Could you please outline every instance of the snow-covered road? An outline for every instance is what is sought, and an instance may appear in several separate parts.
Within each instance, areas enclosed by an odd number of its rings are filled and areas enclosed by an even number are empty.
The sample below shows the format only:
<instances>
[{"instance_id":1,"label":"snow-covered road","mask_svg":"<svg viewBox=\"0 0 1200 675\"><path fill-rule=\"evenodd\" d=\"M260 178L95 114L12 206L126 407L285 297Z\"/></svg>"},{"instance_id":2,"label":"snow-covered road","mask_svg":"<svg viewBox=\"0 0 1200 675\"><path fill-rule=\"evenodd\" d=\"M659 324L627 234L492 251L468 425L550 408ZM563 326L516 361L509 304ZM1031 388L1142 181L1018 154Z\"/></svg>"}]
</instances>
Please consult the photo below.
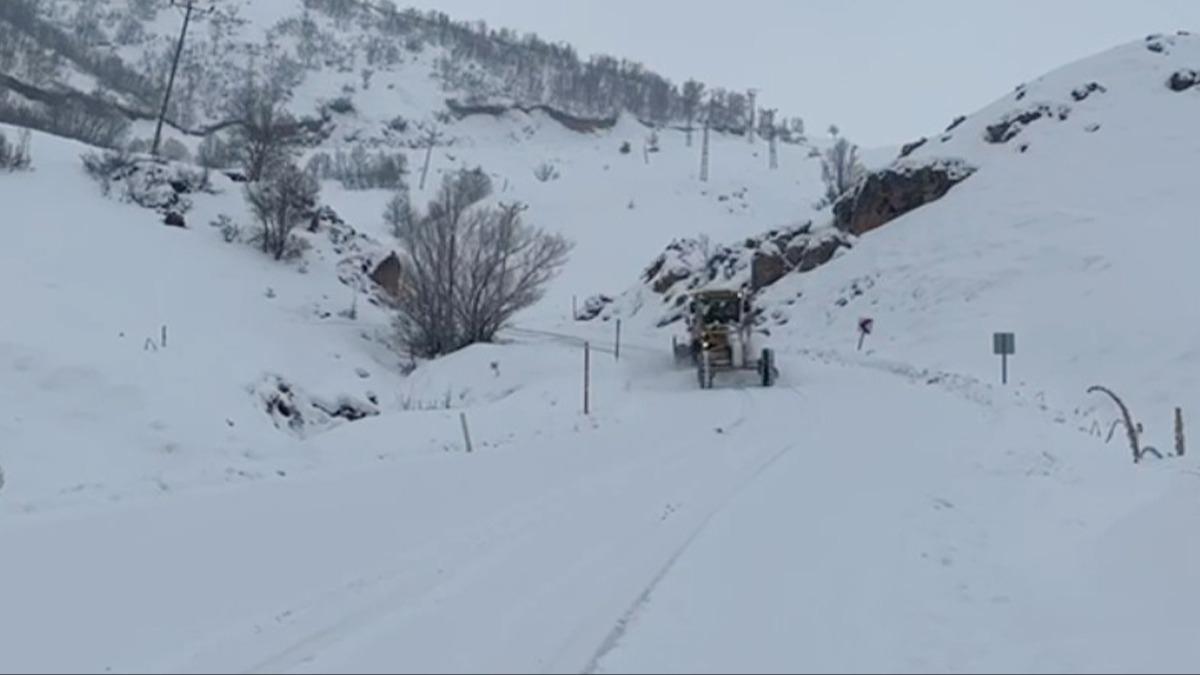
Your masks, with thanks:
<instances>
[{"instance_id":1,"label":"snow-covered road","mask_svg":"<svg viewBox=\"0 0 1200 675\"><path fill-rule=\"evenodd\" d=\"M1081 640L1137 630L1104 596L1089 595L1134 571L1128 558L1102 546L1106 530L1149 502L1180 475L1151 469L1130 482L1132 467L1078 433L1031 418L1029 411L987 407L884 373L794 360L782 388L691 391L689 373L648 370L634 358L597 369L601 411L590 420L560 409L536 427L515 425L511 406L530 407L520 394L472 413L479 451L388 455L389 445L420 444L404 414L344 427L320 440L327 448L348 447L385 457L369 466L94 510L34 515L0 524L4 570L0 577L0 671L64 671L534 671L908 669L952 670L1098 664L1121 643L1046 642L1039 631L1058 623L1077 627ZM1153 584L1144 602L1164 603L1181 629L1197 625L1183 611L1197 599ZM1182 500L1155 517L1182 522L1197 515L1197 502ZM1167 558L1196 554L1185 540ZM1145 630L1138 639L1169 639Z\"/></svg>"}]
</instances>

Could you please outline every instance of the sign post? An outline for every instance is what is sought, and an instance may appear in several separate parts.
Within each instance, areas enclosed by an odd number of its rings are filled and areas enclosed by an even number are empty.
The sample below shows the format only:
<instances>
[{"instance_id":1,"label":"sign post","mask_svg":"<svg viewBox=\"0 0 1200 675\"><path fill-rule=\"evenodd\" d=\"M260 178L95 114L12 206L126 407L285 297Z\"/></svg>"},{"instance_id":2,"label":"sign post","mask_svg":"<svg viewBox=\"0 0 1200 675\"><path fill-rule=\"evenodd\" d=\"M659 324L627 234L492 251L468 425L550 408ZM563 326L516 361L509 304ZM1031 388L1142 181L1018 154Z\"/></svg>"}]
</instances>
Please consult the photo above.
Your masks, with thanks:
<instances>
[{"instance_id":1,"label":"sign post","mask_svg":"<svg viewBox=\"0 0 1200 675\"><path fill-rule=\"evenodd\" d=\"M1011 333L995 333L993 339L994 349L994 353L1001 356L1002 362L1002 384L1007 385L1007 364L1008 356L1015 355L1016 351L1015 344L1015 334Z\"/></svg>"}]
</instances>

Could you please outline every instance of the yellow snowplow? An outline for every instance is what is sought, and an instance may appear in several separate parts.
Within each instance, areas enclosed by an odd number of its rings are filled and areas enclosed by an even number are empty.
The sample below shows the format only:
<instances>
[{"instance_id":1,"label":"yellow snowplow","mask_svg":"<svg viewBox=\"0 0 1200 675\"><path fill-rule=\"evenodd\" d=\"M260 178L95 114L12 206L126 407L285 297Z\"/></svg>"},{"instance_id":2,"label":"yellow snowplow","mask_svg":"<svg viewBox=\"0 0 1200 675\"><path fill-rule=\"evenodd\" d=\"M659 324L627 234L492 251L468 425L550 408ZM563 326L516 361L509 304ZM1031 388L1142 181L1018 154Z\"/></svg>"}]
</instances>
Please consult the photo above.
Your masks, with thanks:
<instances>
[{"instance_id":1,"label":"yellow snowplow","mask_svg":"<svg viewBox=\"0 0 1200 675\"><path fill-rule=\"evenodd\" d=\"M763 387L773 386L778 376L773 350L766 348L756 351L753 338L753 308L750 296L739 290L716 289L695 292L688 307L687 334L683 339L673 338L673 350L677 363L690 362L696 368L699 384L702 389L712 388L716 373L723 371L756 371Z\"/></svg>"}]
</instances>

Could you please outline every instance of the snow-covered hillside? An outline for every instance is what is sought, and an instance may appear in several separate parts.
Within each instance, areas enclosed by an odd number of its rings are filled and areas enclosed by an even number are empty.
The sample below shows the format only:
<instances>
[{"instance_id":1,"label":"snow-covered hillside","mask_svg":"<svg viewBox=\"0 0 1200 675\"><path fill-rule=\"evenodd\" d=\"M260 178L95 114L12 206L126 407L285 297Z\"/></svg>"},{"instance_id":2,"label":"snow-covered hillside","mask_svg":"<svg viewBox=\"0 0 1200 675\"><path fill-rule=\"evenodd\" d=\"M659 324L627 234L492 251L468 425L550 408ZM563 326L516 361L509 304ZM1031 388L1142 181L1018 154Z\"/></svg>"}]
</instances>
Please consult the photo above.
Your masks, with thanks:
<instances>
[{"instance_id":1,"label":"snow-covered hillside","mask_svg":"<svg viewBox=\"0 0 1200 675\"><path fill-rule=\"evenodd\" d=\"M244 205L241 186L214 172L215 195L192 194L187 229L165 228L156 212L106 198L82 170L83 145L34 134L34 171L1 176L10 241L2 271L8 312L4 340L13 372L26 385L6 389L7 406L21 421L0 460L8 475L6 510L26 510L47 499L72 499L84 491L115 498L130 491L170 491L201 476L220 481L289 471L298 460L291 435L277 430L262 398L281 379L335 412L341 399L364 411L394 412L417 402L430 406L471 387L468 381L446 385L456 391L415 391L399 374L409 361L394 346L390 313L369 301L368 287L350 281L382 260L396 245L381 218L390 191L348 191L329 181L323 199L348 225L305 235L314 247L300 263L275 263L245 242L228 243L214 223L225 214L247 239L255 226ZM792 170L768 171L759 149L736 137L715 139L713 181L704 185L695 180L694 151L685 147L683 134L664 134L652 159L619 153L619 145L646 132L631 119L599 135L574 133L540 114L513 113L502 119L470 118L455 129L467 141L437 154L426 192L413 191L417 204L431 194L444 171L480 165L495 176L499 199L525 201L531 222L567 236L577 245L569 263L544 300L522 320L537 325L570 319L573 298L608 291L641 269L644 253L702 227L718 237L737 236L805 212L817 193L816 163L799 152L783 155ZM532 169L543 161L556 164L560 178L543 184ZM320 410L314 411L317 427L328 426ZM30 397L29 386L47 396Z\"/></svg>"},{"instance_id":2,"label":"snow-covered hillside","mask_svg":"<svg viewBox=\"0 0 1200 675\"><path fill-rule=\"evenodd\" d=\"M411 194L421 206L450 171L481 166L497 187L493 200L528 203L527 221L574 241L570 260L541 301L518 315L499 341L423 362L405 354L367 273L397 245L381 216L391 190L350 190L326 180L319 201L336 213L299 234L311 247L295 260L275 261L247 241L254 226L238 181L214 170L212 192L187 192L186 227L165 227L160 213L104 195L80 162L94 148L41 133L32 135L33 170L0 174L0 308L0 672L395 672L962 671L1193 670L1199 656L1200 540L1189 535L1200 511L1192 456L1133 465L1119 435L1105 442L1116 411L1082 389L1106 383L1128 398L1150 444L1170 455L1172 408L1195 411L1197 314L1184 297L1190 282L1190 169L1200 157L1191 127L1200 105L1186 69L1200 66L1200 39L1180 34L1135 42L1051 73L905 153L904 164L956 161L974 171L943 198L855 238L822 230L820 166L807 143L780 143L780 170L769 169L766 143L714 132L711 181L699 181L700 146L675 127L658 129L657 152L645 151L652 130L629 112L587 131L568 129L547 110L450 115L427 52L348 91L361 72L320 68L298 82L289 104L298 116L344 94L354 110L329 114L328 135L303 153L333 152L359 142L405 154L415 182L422 122L443 130L426 187ZM658 253L677 240L759 247L782 234L815 246L839 242L812 270L782 276L759 296L782 376L773 390L730 376L709 392L672 361L660 298L638 280ZM998 386L991 332L1017 331L1012 387ZM639 282L595 321L574 321L572 306L597 293L612 296ZM253 3L240 30L261 31L289 15L275 3ZM873 316L877 330L857 353L855 325ZM867 154L870 168L884 168L897 154L889 148ZM590 342L588 412L583 411L584 341ZM168 135L195 150L198 138L174 128ZM415 124L402 134L387 125L399 114ZM611 347L622 317L620 359Z\"/></svg>"},{"instance_id":3,"label":"snow-covered hillside","mask_svg":"<svg viewBox=\"0 0 1200 675\"><path fill-rule=\"evenodd\" d=\"M1062 68L1024 86L915 150L909 161L958 157L979 170L942 199L862 237L855 251L812 277L791 279L770 291L774 302L798 296L780 338L792 348L851 348L859 316L874 316L878 330L870 340L871 358L899 361L996 382L1000 366L990 350L993 331L1015 331L1019 348L1011 371L1026 396L1044 391L1046 405L1072 415L1071 425L1090 426L1093 415L1106 425L1117 415L1109 402L1084 395L1089 385L1104 384L1123 394L1146 429L1146 441L1161 448L1172 445L1172 409L1200 410L1199 307L1187 298L1196 281L1192 252L1200 243L1191 221L1192 170L1200 159L1200 141L1189 130L1200 111L1200 87L1176 91L1169 86L1174 75L1200 63L1200 37L1184 34L1143 39Z\"/></svg>"},{"instance_id":4,"label":"snow-covered hillside","mask_svg":"<svg viewBox=\"0 0 1200 675\"><path fill-rule=\"evenodd\" d=\"M881 367L967 377L983 383L1000 383L1000 362L992 352L993 332L1016 332L1018 354L1010 362L1015 392L1092 434L1119 416L1107 399L1085 394L1090 385L1108 385L1127 399L1152 445L1169 448L1173 442L1173 408L1199 409L1200 360L1195 355L1200 312L1185 296L1194 279L1191 251L1198 242L1189 222L1192 167L1200 156L1200 144L1188 130L1200 109L1200 88L1186 86L1191 67L1200 61L1200 37L1183 34L1148 37L1049 73L915 146L896 166L916 166L952 160L977 170L942 198L857 238L853 251L812 273L787 276L762 292L761 303L769 308L765 323L779 348L796 351L831 351ZM639 284L629 295L650 308L643 321L658 321L664 314L662 303L646 304L647 289ZM856 355L858 321L874 317L876 330Z\"/></svg>"}]
</instances>

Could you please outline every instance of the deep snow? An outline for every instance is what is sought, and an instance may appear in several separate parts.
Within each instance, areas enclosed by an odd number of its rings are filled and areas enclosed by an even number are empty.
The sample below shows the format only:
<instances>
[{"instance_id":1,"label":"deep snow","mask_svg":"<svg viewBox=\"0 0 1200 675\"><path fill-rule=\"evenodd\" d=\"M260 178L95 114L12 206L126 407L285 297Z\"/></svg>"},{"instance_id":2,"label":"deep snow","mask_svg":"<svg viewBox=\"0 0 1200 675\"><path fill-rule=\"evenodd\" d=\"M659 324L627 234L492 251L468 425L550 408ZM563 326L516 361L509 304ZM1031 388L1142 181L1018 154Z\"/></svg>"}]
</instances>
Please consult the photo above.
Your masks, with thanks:
<instances>
[{"instance_id":1,"label":"deep snow","mask_svg":"<svg viewBox=\"0 0 1200 675\"><path fill-rule=\"evenodd\" d=\"M696 182L697 152L671 131L650 161L616 151L624 139L637 146L647 131L631 119L600 135L574 135L538 115L467 119L455 126L456 145L437 150L434 172L478 164L497 175L500 198L528 201L531 220L576 241L572 261L543 302L520 316L501 344L475 347L401 374L407 359L390 347L389 314L359 293L356 319L341 316L356 293L339 279L345 256L383 257L390 243L378 215L388 194L325 188L325 199L362 235L348 251L317 232L306 265L274 263L245 243L226 243L207 223L222 212L249 226L237 186L218 176L219 195L196 195L186 231L161 225L155 213L104 198L80 170L81 145L34 135L34 172L0 175L6 245L0 249L0 468L0 671L790 671L1195 670L1200 546L1189 533L1200 511L1191 457L1133 466L1120 442L1102 438L1114 412L1080 390L1097 378L1128 394L1152 444L1169 451L1169 406L1193 408L1192 305L1143 299L1184 292L1190 279L1189 172L1199 149L1187 134L1197 92L1172 93L1164 84L1171 70L1200 56L1195 38L1179 38L1164 55L1138 42L1063 69L982 111L913 158L962 157L981 169L944 199L863 237L848 254L810 274L786 278L762 297L789 320L771 329L783 376L772 391L728 379L707 393L670 360L668 332L654 329L651 311L627 318L620 362L608 351L615 325L569 321L571 298L624 289L669 240L703 233L721 243L812 218L819 169L804 147L784 147L783 171L767 171L765 147L717 136L712 183ZM260 396L275 375L317 399L376 398L380 416L293 432L275 427ZM1067 121L1035 120L1007 145L984 144L982 133L1014 108L1043 102L1073 106ZM1019 332L1014 387L996 386L989 333L1005 327ZM592 415L581 414L583 339L593 345ZM854 353L854 323L870 313L879 327L863 354ZM559 162L562 179L541 184L531 170L543 160ZM1107 88L1077 103L1069 93L1092 79ZM475 451L466 454L458 415L466 413Z\"/></svg>"}]
</instances>

